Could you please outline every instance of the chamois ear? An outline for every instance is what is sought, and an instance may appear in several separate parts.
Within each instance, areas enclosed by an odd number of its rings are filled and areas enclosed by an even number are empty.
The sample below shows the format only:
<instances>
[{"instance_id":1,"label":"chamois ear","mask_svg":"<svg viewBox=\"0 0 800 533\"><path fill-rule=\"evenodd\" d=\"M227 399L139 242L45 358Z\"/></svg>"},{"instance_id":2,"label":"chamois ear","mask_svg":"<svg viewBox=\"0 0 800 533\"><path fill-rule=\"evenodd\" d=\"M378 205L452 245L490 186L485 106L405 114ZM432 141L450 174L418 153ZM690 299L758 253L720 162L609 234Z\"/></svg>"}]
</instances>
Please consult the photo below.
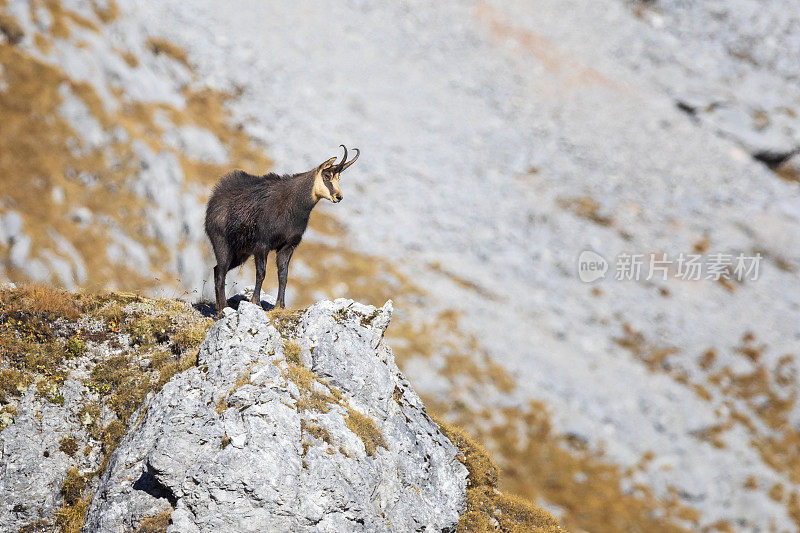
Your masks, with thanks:
<instances>
[{"instance_id":1,"label":"chamois ear","mask_svg":"<svg viewBox=\"0 0 800 533\"><path fill-rule=\"evenodd\" d=\"M328 168L332 167L334 162L337 158L338 157L334 156L320 165L318 168L320 170L324 170Z\"/></svg>"}]
</instances>

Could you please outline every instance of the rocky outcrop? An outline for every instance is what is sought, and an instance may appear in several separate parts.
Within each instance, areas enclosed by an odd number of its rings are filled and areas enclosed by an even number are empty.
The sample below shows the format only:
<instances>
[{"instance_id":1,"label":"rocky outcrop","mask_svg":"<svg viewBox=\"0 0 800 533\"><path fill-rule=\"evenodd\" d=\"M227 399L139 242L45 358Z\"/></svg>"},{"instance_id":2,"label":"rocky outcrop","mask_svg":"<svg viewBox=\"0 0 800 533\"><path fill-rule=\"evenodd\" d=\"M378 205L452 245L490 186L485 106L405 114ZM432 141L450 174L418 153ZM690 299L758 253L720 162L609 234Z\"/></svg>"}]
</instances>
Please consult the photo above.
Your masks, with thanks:
<instances>
[{"instance_id":1,"label":"rocky outcrop","mask_svg":"<svg viewBox=\"0 0 800 533\"><path fill-rule=\"evenodd\" d=\"M321 302L301 312L269 316L257 306L242 302L237 312L227 308L225 316L212 327L200 349L197 367L177 375L150 399L138 425L130 430L111 458L92 501L83 532L135 530L146 517L171 512L170 532L224 531L454 531L466 504L467 470L459 460L459 452L427 415L420 399L395 364L393 354L382 340L392 312L390 301L380 309L341 299Z\"/></svg>"}]
</instances>

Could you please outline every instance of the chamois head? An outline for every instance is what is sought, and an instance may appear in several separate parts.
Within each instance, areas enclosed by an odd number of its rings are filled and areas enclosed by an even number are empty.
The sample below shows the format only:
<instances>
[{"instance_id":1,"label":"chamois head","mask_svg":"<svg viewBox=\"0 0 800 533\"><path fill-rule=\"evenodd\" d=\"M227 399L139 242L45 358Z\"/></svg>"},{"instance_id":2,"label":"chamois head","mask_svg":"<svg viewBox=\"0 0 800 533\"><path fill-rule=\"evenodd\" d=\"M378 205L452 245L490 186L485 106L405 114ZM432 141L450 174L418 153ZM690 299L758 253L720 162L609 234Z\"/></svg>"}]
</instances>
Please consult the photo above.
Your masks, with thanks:
<instances>
[{"instance_id":1,"label":"chamois head","mask_svg":"<svg viewBox=\"0 0 800 533\"><path fill-rule=\"evenodd\" d=\"M327 199L333 203L337 203L342 200L343 195L339 185L340 174L357 160L360 153L356 147L356 156L351 160L347 162L347 150L344 145L340 145L344 150L344 154L340 163L334 164L336 157L331 158L317 167L312 192L313 201L316 202L323 198Z\"/></svg>"}]
</instances>

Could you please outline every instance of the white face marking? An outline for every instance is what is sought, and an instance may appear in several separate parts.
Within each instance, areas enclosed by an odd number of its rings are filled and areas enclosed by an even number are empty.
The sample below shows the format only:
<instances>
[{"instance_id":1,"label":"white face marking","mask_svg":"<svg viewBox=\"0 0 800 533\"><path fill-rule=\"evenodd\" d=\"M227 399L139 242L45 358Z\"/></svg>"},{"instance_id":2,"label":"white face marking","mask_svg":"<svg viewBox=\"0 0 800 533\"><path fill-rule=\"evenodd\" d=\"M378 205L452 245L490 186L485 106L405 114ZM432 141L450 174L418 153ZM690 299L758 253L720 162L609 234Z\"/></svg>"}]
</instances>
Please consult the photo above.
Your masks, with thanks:
<instances>
[{"instance_id":1,"label":"white face marking","mask_svg":"<svg viewBox=\"0 0 800 533\"><path fill-rule=\"evenodd\" d=\"M312 199L315 203L324 198L336 204L338 200L334 200L328 187L325 183L323 177L323 171L330 169L337 158L333 157L319 166L315 175L314 183L312 189ZM338 172L331 177L331 187L335 195L341 198L342 194L341 190L338 185L340 176Z\"/></svg>"},{"instance_id":2,"label":"white face marking","mask_svg":"<svg viewBox=\"0 0 800 533\"><path fill-rule=\"evenodd\" d=\"M319 170L316 174L312 191L312 199L315 203L323 198L337 204L339 200L334 198L338 196L340 200L343 195L339 186L339 173L335 174L330 180L330 189L325 183L323 176L323 170ZM333 196L331 193L331 188L333 191Z\"/></svg>"},{"instance_id":3,"label":"white face marking","mask_svg":"<svg viewBox=\"0 0 800 533\"><path fill-rule=\"evenodd\" d=\"M338 194L339 196L343 196L342 192L339 185L340 174L338 173L333 176L333 177L331 181L332 187L334 191L334 193Z\"/></svg>"},{"instance_id":4,"label":"white face marking","mask_svg":"<svg viewBox=\"0 0 800 533\"><path fill-rule=\"evenodd\" d=\"M315 203L323 198L333 202L333 198L331 196L327 186L325 184L322 175L322 170L319 170L315 177L314 184L312 190L312 198Z\"/></svg>"}]
</instances>

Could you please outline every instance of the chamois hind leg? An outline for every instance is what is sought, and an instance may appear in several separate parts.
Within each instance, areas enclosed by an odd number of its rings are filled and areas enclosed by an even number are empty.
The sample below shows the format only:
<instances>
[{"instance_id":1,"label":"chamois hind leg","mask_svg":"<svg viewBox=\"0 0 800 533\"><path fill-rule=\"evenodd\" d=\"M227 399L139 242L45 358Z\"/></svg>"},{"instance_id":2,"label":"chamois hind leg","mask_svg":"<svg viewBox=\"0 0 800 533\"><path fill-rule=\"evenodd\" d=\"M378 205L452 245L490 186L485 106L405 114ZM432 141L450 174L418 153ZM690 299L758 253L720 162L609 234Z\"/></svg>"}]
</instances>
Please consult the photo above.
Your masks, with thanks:
<instances>
[{"instance_id":1,"label":"chamois hind leg","mask_svg":"<svg viewBox=\"0 0 800 533\"><path fill-rule=\"evenodd\" d=\"M294 246L286 246L277 251L276 258L276 263L278 274L279 287L275 307L278 308L284 308L285 306L284 300L286 283L287 283L289 263L294 250Z\"/></svg>"},{"instance_id":2,"label":"chamois hind leg","mask_svg":"<svg viewBox=\"0 0 800 533\"><path fill-rule=\"evenodd\" d=\"M261 294L262 284L265 277L266 269L266 263L268 252L264 246L258 247L254 250L254 258L256 274L254 291L251 300L252 304L261 305Z\"/></svg>"}]
</instances>

